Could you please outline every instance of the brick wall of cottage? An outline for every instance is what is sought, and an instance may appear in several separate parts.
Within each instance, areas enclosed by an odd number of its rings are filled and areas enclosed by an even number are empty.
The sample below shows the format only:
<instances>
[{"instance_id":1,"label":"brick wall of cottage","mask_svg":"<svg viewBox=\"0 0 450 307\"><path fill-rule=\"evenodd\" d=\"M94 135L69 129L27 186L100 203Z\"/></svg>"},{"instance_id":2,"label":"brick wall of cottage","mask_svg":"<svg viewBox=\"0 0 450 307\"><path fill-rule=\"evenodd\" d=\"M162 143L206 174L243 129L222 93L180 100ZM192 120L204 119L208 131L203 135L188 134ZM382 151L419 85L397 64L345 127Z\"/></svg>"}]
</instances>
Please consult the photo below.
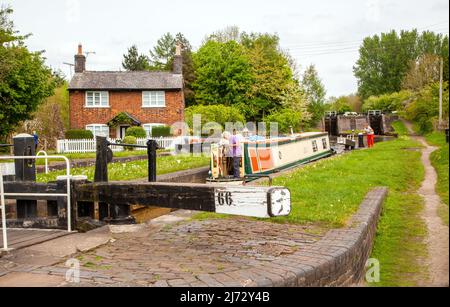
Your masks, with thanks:
<instances>
[{"instance_id":1,"label":"brick wall of cottage","mask_svg":"<svg viewBox=\"0 0 450 307\"><path fill-rule=\"evenodd\" d=\"M92 124L106 124L121 112L127 112L135 117L143 124L158 123L165 124L169 126L180 121L184 121L184 99L182 91L166 91L166 108L142 108L142 91L109 91L109 108L89 108L85 107L86 103L85 101L86 97L85 91L70 91L69 95L70 99L70 125L71 129L85 129L86 126ZM111 137L115 137L115 129L110 130Z\"/></svg>"}]
</instances>

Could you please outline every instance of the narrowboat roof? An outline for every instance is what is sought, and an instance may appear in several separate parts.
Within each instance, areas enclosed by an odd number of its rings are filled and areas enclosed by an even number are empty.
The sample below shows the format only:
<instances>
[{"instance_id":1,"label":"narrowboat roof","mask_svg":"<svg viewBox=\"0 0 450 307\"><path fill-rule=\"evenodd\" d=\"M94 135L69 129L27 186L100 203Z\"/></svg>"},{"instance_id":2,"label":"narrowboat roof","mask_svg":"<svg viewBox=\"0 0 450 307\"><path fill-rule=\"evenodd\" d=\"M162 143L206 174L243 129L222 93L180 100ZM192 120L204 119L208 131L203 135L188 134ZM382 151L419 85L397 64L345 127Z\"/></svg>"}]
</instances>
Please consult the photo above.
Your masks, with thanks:
<instances>
[{"instance_id":1,"label":"narrowboat roof","mask_svg":"<svg viewBox=\"0 0 450 307\"><path fill-rule=\"evenodd\" d=\"M293 136L288 137L290 136L276 138L272 139L260 140L256 141L244 140L243 143L252 144L267 144L285 142L289 142L302 140L318 138L319 137L328 136L328 132L305 132L307 133L296 134Z\"/></svg>"}]
</instances>

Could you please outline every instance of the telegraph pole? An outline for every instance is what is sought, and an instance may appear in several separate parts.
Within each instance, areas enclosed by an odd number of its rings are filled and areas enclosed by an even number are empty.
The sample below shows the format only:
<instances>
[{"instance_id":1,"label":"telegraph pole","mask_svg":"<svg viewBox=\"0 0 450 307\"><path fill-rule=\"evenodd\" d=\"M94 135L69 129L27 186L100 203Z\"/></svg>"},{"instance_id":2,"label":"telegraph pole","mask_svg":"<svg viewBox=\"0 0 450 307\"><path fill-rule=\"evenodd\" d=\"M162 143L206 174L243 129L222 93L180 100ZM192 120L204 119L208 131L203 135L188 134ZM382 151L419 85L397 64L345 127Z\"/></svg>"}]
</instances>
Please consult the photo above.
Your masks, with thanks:
<instances>
[{"instance_id":1,"label":"telegraph pole","mask_svg":"<svg viewBox=\"0 0 450 307\"><path fill-rule=\"evenodd\" d=\"M440 82L439 101L439 129L442 129L443 127L443 59L441 56L440 61Z\"/></svg>"}]
</instances>

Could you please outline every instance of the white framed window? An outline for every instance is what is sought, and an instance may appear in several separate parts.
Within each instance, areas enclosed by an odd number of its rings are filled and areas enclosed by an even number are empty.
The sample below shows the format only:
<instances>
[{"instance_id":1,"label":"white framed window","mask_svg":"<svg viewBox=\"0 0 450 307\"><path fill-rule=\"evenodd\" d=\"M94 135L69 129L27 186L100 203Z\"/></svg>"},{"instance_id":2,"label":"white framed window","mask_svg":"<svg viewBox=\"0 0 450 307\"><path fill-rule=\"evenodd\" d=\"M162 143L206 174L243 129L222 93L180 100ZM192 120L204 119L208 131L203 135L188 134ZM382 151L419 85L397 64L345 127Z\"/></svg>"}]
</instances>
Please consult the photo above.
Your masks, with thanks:
<instances>
[{"instance_id":1,"label":"white framed window","mask_svg":"<svg viewBox=\"0 0 450 307\"><path fill-rule=\"evenodd\" d=\"M110 134L109 127L109 126L101 124L92 124L86 126L86 130L88 130L92 132L95 138L97 136L109 137L109 132Z\"/></svg>"},{"instance_id":2,"label":"white framed window","mask_svg":"<svg viewBox=\"0 0 450 307\"><path fill-rule=\"evenodd\" d=\"M151 123L149 124L145 124L143 125L143 129L146 131L147 135L147 137L151 137L152 135L152 131L153 127L160 127L167 126L164 124L155 123Z\"/></svg>"},{"instance_id":3,"label":"white framed window","mask_svg":"<svg viewBox=\"0 0 450 307\"><path fill-rule=\"evenodd\" d=\"M324 150L328 149L328 143L326 138L323 138L322 141L323 148Z\"/></svg>"},{"instance_id":4,"label":"white framed window","mask_svg":"<svg viewBox=\"0 0 450 307\"><path fill-rule=\"evenodd\" d=\"M87 107L94 108L100 108L109 107L109 93L106 91L87 91L86 94L86 102L85 106Z\"/></svg>"},{"instance_id":5,"label":"white framed window","mask_svg":"<svg viewBox=\"0 0 450 307\"><path fill-rule=\"evenodd\" d=\"M312 142L313 152L318 152L319 150L317 140L313 140Z\"/></svg>"},{"instance_id":6,"label":"white framed window","mask_svg":"<svg viewBox=\"0 0 450 307\"><path fill-rule=\"evenodd\" d=\"M166 105L165 96L165 92L163 91L143 91L142 97L143 105L144 108L154 108L165 107Z\"/></svg>"}]
</instances>

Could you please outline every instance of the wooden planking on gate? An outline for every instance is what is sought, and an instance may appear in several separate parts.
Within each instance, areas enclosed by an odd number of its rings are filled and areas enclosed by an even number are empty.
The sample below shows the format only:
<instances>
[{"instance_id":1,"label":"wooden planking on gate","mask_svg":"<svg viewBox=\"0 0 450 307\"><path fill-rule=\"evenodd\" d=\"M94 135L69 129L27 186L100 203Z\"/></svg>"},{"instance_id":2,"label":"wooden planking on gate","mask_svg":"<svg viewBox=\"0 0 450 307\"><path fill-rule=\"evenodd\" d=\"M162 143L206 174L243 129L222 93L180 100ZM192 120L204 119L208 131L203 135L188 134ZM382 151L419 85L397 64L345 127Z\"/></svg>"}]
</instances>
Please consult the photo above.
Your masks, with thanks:
<instances>
[{"instance_id":1,"label":"wooden planking on gate","mask_svg":"<svg viewBox=\"0 0 450 307\"><path fill-rule=\"evenodd\" d=\"M92 201L113 204L121 204L153 206L211 212L263 218L268 218L276 216L284 216L290 214L290 193L288 189L281 187L260 187L232 186L201 184L148 183L137 184L117 182L101 183L81 184L74 187L76 201Z\"/></svg>"}]
</instances>

